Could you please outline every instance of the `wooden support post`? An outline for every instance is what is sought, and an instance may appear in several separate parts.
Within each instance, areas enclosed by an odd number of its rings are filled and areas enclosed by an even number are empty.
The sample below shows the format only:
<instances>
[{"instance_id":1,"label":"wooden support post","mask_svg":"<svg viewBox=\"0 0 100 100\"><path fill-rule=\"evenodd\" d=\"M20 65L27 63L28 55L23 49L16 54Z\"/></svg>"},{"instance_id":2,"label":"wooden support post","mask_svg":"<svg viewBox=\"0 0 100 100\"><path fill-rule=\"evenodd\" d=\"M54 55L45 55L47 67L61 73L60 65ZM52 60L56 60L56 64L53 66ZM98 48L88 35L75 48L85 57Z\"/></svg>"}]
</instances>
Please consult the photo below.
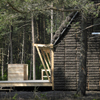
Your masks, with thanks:
<instances>
[{"instance_id":1,"label":"wooden support post","mask_svg":"<svg viewBox=\"0 0 100 100\"><path fill-rule=\"evenodd\" d=\"M46 67L42 58L42 56L39 49L37 45L36 44L36 48L40 57L40 59L42 63L44 68L49 81L50 82L49 74L48 73L46 69Z\"/></svg>"},{"instance_id":2,"label":"wooden support post","mask_svg":"<svg viewBox=\"0 0 100 100\"><path fill-rule=\"evenodd\" d=\"M52 90L54 90L54 55L53 48L51 48L51 67L52 75L51 73L52 83Z\"/></svg>"},{"instance_id":3,"label":"wooden support post","mask_svg":"<svg viewBox=\"0 0 100 100\"><path fill-rule=\"evenodd\" d=\"M12 91L12 87L10 87L9 92L11 92Z\"/></svg>"},{"instance_id":4,"label":"wooden support post","mask_svg":"<svg viewBox=\"0 0 100 100\"><path fill-rule=\"evenodd\" d=\"M0 91L2 88L3 87L0 87Z\"/></svg>"},{"instance_id":5,"label":"wooden support post","mask_svg":"<svg viewBox=\"0 0 100 100\"><path fill-rule=\"evenodd\" d=\"M50 68L45 56L45 55L42 49L41 49L44 59L48 69L50 74L51 74Z\"/></svg>"},{"instance_id":6,"label":"wooden support post","mask_svg":"<svg viewBox=\"0 0 100 100\"><path fill-rule=\"evenodd\" d=\"M41 70L41 78L43 81L43 70Z\"/></svg>"},{"instance_id":7,"label":"wooden support post","mask_svg":"<svg viewBox=\"0 0 100 100\"><path fill-rule=\"evenodd\" d=\"M33 52L33 80L37 79L36 78L35 67L35 49L34 45L32 46ZM35 38L34 31L34 22L33 13L31 13L31 20L32 32L32 43L35 43L35 39L33 38Z\"/></svg>"}]
</instances>

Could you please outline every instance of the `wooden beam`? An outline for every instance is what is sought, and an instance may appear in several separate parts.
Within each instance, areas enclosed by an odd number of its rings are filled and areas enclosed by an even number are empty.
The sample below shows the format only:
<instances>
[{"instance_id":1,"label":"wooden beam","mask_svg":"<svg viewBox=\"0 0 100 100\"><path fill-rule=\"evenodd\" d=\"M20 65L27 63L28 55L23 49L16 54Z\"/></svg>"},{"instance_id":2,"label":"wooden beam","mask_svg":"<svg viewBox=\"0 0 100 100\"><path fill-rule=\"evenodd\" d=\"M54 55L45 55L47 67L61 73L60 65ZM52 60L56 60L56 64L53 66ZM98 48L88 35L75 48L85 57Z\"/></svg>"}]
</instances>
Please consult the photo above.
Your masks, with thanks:
<instances>
[{"instance_id":1,"label":"wooden beam","mask_svg":"<svg viewBox=\"0 0 100 100\"><path fill-rule=\"evenodd\" d=\"M42 56L38 47L38 45L36 45L36 48L40 57L40 59L42 63L44 68L49 81L50 82L49 74L48 73L46 69L46 67L42 58Z\"/></svg>"},{"instance_id":2,"label":"wooden beam","mask_svg":"<svg viewBox=\"0 0 100 100\"><path fill-rule=\"evenodd\" d=\"M48 47L42 47L38 48L41 49L45 52L50 53L50 48Z\"/></svg>"},{"instance_id":3,"label":"wooden beam","mask_svg":"<svg viewBox=\"0 0 100 100\"><path fill-rule=\"evenodd\" d=\"M5 84L0 84L0 86L6 87L10 87L15 86L13 87L21 86L24 87L22 86L27 86L25 87L30 86L52 86L52 83L9 83L7 84L3 83Z\"/></svg>"},{"instance_id":4,"label":"wooden beam","mask_svg":"<svg viewBox=\"0 0 100 100\"><path fill-rule=\"evenodd\" d=\"M33 42L33 46L44 47L50 47L50 44L34 44Z\"/></svg>"},{"instance_id":5,"label":"wooden beam","mask_svg":"<svg viewBox=\"0 0 100 100\"><path fill-rule=\"evenodd\" d=\"M53 44L37 44L33 43L33 46L44 47L53 48Z\"/></svg>"},{"instance_id":6,"label":"wooden beam","mask_svg":"<svg viewBox=\"0 0 100 100\"><path fill-rule=\"evenodd\" d=\"M23 86L27 86L25 87L30 86L52 86L52 83L46 80L34 80L36 81L32 80L33 81L27 80L29 81L12 81L14 82L7 81L3 81L1 82L0 80L0 87L12 87Z\"/></svg>"},{"instance_id":7,"label":"wooden beam","mask_svg":"<svg viewBox=\"0 0 100 100\"><path fill-rule=\"evenodd\" d=\"M47 52L46 51L46 55L49 62L49 64L51 64L50 61L50 59ZM49 52L49 54L50 54L50 53Z\"/></svg>"},{"instance_id":8,"label":"wooden beam","mask_svg":"<svg viewBox=\"0 0 100 100\"><path fill-rule=\"evenodd\" d=\"M50 74L51 74L50 68L45 56L44 51L43 53L43 49L41 49L41 51L42 53L46 64Z\"/></svg>"},{"instance_id":9,"label":"wooden beam","mask_svg":"<svg viewBox=\"0 0 100 100\"><path fill-rule=\"evenodd\" d=\"M51 67L52 75L51 73L52 83L52 90L54 90L54 52L52 48L51 51Z\"/></svg>"}]
</instances>

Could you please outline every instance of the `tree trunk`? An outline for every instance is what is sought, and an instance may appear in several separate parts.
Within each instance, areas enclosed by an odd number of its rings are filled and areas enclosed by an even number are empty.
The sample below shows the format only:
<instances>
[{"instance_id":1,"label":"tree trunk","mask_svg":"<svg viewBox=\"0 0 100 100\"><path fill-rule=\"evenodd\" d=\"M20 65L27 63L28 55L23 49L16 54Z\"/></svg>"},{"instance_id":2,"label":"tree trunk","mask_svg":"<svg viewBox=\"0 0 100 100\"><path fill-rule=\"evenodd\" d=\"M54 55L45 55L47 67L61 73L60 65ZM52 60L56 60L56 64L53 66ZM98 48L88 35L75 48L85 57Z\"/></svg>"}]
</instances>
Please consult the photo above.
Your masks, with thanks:
<instances>
[{"instance_id":1,"label":"tree trunk","mask_svg":"<svg viewBox=\"0 0 100 100\"><path fill-rule=\"evenodd\" d=\"M53 34L53 10L51 10L51 42L52 44ZM51 7L53 7L53 3L51 3Z\"/></svg>"},{"instance_id":2,"label":"tree trunk","mask_svg":"<svg viewBox=\"0 0 100 100\"><path fill-rule=\"evenodd\" d=\"M14 63L13 62L13 58L12 51L12 38L13 30L13 26L11 24L10 35L10 64Z\"/></svg>"},{"instance_id":3,"label":"tree trunk","mask_svg":"<svg viewBox=\"0 0 100 100\"><path fill-rule=\"evenodd\" d=\"M79 69L79 79L78 84L77 95L78 93L81 97L82 96L86 94L86 87L87 73L86 61L87 55L87 35L86 31L84 31L81 33L80 42L80 56ZM82 18L82 27L81 25L82 29L86 29L85 28L87 24L86 23L86 19L83 18L83 15Z\"/></svg>"},{"instance_id":4,"label":"tree trunk","mask_svg":"<svg viewBox=\"0 0 100 100\"><path fill-rule=\"evenodd\" d=\"M39 31L38 21L36 22L37 34L37 43L41 42L40 41L40 37L39 34L40 36Z\"/></svg>"},{"instance_id":5,"label":"tree trunk","mask_svg":"<svg viewBox=\"0 0 100 100\"><path fill-rule=\"evenodd\" d=\"M43 23L43 28L44 32L43 30L44 36L44 45L45 43L45 37L46 39L45 35L46 31L45 33L46 26L45 28L45 16L44 14Z\"/></svg>"},{"instance_id":6,"label":"tree trunk","mask_svg":"<svg viewBox=\"0 0 100 100\"><path fill-rule=\"evenodd\" d=\"M33 49L31 44L31 54L30 65L30 69L29 80L33 79L32 78L32 68L33 64L32 66L33 58Z\"/></svg>"},{"instance_id":7,"label":"tree trunk","mask_svg":"<svg viewBox=\"0 0 100 100\"><path fill-rule=\"evenodd\" d=\"M33 43L35 43L34 37L35 39L34 34L34 23L33 16L33 12L31 16L32 17L31 20L32 32L32 41L33 53L33 80L35 80L35 46L34 48Z\"/></svg>"},{"instance_id":8,"label":"tree trunk","mask_svg":"<svg viewBox=\"0 0 100 100\"><path fill-rule=\"evenodd\" d=\"M9 46L8 44L8 49L7 60L7 64L9 64Z\"/></svg>"},{"instance_id":9,"label":"tree trunk","mask_svg":"<svg viewBox=\"0 0 100 100\"><path fill-rule=\"evenodd\" d=\"M25 63L24 62L24 48L25 36L25 31L23 27L23 40L22 47L22 51L21 64Z\"/></svg>"},{"instance_id":10,"label":"tree trunk","mask_svg":"<svg viewBox=\"0 0 100 100\"><path fill-rule=\"evenodd\" d=\"M3 48L1 48L2 58L1 56L2 64L2 78L3 80L4 72L4 59Z\"/></svg>"}]
</instances>

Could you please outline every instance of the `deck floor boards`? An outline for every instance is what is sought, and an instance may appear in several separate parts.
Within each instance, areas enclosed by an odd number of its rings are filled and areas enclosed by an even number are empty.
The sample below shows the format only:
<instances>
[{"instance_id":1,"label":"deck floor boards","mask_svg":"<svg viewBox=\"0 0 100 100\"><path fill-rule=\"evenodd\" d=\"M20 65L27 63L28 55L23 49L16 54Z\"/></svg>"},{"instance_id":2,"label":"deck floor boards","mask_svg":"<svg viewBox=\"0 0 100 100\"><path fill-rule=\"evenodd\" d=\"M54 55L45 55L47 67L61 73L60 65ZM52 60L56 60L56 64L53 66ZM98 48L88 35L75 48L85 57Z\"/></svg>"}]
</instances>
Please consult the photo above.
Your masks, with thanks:
<instances>
[{"instance_id":1,"label":"deck floor boards","mask_svg":"<svg viewBox=\"0 0 100 100\"><path fill-rule=\"evenodd\" d=\"M52 86L52 83L47 80L26 80L22 81L0 81L0 87L10 87L13 86L11 87L16 86L14 87L21 86Z\"/></svg>"}]
</instances>

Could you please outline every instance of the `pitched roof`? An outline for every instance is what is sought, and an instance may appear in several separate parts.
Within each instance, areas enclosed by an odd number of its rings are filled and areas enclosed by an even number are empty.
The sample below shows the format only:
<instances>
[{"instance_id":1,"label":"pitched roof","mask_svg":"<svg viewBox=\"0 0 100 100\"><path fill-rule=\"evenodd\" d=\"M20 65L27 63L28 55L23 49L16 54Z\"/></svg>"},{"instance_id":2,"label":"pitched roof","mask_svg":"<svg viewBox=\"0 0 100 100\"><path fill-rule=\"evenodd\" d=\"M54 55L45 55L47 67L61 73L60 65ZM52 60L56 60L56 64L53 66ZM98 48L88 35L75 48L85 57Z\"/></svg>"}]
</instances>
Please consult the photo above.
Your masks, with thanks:
<instances>
[{"instance_id":1,"label":"pitched roof","mask_svg":"<svg viewBox=\"0 0 100 100\"><path fill-rule=\"evenodd\" d=\"M68 28L72 22L74 18L75 18L78 13L78 10L77 12L73 12L69 14L63 22L55 33L55 35L53 37L52 42L55 46L56 45L58 41L59 41L61 37ZM67 25L65 24L68 23Z\"/></svg>"}]
</instances>

